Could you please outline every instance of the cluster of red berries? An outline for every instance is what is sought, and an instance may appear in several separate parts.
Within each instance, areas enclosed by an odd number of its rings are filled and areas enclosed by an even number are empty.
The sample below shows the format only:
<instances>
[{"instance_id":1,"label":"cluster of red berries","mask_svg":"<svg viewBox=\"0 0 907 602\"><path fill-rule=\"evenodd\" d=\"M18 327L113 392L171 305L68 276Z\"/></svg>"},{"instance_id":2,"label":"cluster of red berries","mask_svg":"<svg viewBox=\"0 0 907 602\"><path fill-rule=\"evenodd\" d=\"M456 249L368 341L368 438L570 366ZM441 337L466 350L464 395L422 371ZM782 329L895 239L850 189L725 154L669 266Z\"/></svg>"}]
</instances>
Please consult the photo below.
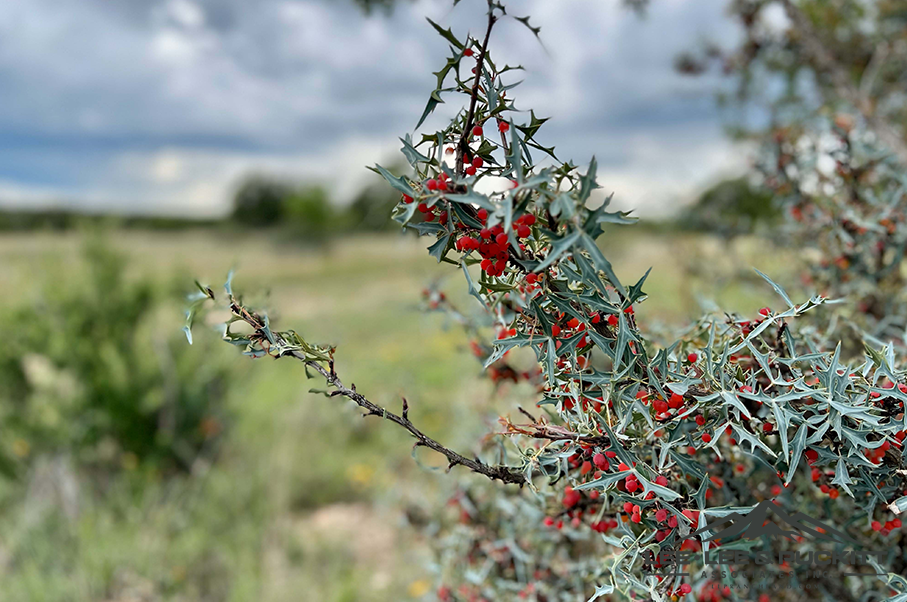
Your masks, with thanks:
<instances>
[{"instance_id":1,"label":"cluster of red berries","mask_svg":"<svg viewBox=\"0 0 907 602\"><path fill-rule=\"evenodd\" d=\"M449 177L443 170L436 179L429 179L424 183L427 189L432 192L436 191L445 192L449 190Z\"/></svg>"},{"instance_id":2,"label":"cluster of red berries","mask_svg":"<svg viewBox=\"0 0 907 602\"><path fill-rule=\"evenodd\" d=\"M670 410L676 410L680 411L683 406L684 402L683 396L673 391L667 401L662 398L657 398L651 403L658 419L668 419ZM649 394L641 390L637 395L645 404ZM641 397L639 393L644 393Z\"/></svg>"},{"instance_id":3,"label":"cluster of red berries","mask_svg":"<svg viewBox=\"0 0 907 602\"><path fill-rule=\"evenodd\" d=\"M583 494L570 486L567 486L564 491L562 503L566 511L566 515L571 518L571 524L574 528L578 528L582 523L582 519L585 509L578 507L583 498ZM563 528L564 524L563 520L548 516L542 521L546 527L553 527L559 530ZM596 491L589 492L589 499L594 501L599 498L600 494Z\"/></svg>"},{"instance_id":4,"label":"cluster of red berries","mask_svg":"<svg viewBox=\"0 0 907 602\"><path fill-rule=\"evenodd\" d=\"M478 156L473 157L470 161L469 155L464 155L463 159L463 163L465 167L465 174L471 176L476 174L478 169L484 166L484 161L482 157Z\"/></svg>"},{"instance_id":5,"label":"cluster of red berries","mask_svg":"<svg viewBox=\"0 0 907 602\"><path fill-rule=\"evenodd\" d=\"M894 520L890 520L883 524L878 521L872 521L871 526L872 530L879 532L882 536L888 536L893 531L902 528L902 521L896 517Z\"/></svg>"},{"instance_id":6,"label":"cluster of red berries","mask_svg":"<svg viewBox=\"0 0 907 602\"><path fill-rule=\"evenodd\" d=\"M891 445L889 441L885 440L880 446L874 449L865 449L863 453L866 458L871 462L875 464L880 464L885 455L886 452L890 449Z\"/></svg>"},{"instance_id":7,"label":"cluster of red berries","mask_svg":"<svg viewBox=\"0 0 907 602\"><path fill-rule=\"evenodd\" d=\"M819 483L820 490L825 494L829 495L830 499L837 499L840 494L839 490L826 483L827 478L834 478L834 472L830 472L826 474L814 467L811 470L811 480L815 483ZM818 459L818 454L814 449L809 449L804 453L810 466Z\"/></svg>"},{"instance_id":8,"label":"cluster of red berries","mask_svg":"<svg viewBox=\"0 0 907 602\"><path fill-rule=\"evenodd\" d=\"M481 228L478 237L465 235L457 239L455 247L459 252L477 250L483 259L480 264L481 269L491 276L501 276L506 268L507 262L510 256L510 243L508 235L500 223L490 228ZM531 236L531 226L535 224L537 218L532 214L524 214L512 224L518 238L524 239ZM487 210L481 208L477 213L478 219L484 223L488 218ZM534 284L538 281L538 275L530 273L527 277L527 283Z\"/></svg>"},{"instance_id":9,"label":"cluster of red berries","mask_svg":"<svg viewBox=\"0 0 907 602\"><path fill-rule=\"evenodd\" d=\"M608 459L616 457L616 453L612 451L607 451L604 453L598 452L593 454L592 448L586 448L578 451L567 458L572 467L580 469L580 474L584 476L592 471L593 464L599 470L607 470L610 466ZM588 409L588 402L584 397L583 402L584 409ZM601 408L601 402L600 398L594 402ZM569 400L570 405L568 409L572 409L573 405L572 400ZM598 478L601 473L596 473L592 478Z\"/></svg>"}]
</instances>

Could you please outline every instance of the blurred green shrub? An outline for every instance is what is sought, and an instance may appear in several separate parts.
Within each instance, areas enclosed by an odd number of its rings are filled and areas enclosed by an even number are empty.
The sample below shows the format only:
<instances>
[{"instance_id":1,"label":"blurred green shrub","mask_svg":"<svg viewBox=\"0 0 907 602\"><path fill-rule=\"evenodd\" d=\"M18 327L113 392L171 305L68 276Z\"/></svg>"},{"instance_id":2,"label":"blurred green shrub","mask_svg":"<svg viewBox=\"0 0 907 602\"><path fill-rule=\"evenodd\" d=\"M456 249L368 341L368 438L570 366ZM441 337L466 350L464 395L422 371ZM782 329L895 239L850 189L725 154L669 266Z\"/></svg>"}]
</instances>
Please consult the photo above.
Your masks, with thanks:
<instances>
[{"instance_id":1,"label":"blurred green shrub","mask_svg":"<svg viewBox=\"0 0 907 602\"><path fill-rule=\"evenodd\" d=\"M0 331L5 334L0 353L0 468L8 477L17 475L35 459L46 454L69 453L82 466L112 469L146 467L168 472L188 470L196 459L212 452L229 421L224 401L231 373L209 345L187 346L178 331L159 328L161 313L174 308L178 296L175 288L126 277L126 262L96 238L84 248L85 269L67 265L65 273L47 275L39 302L10 308L0 314Z\"/></svg>"},{"instance_id":2,"label":"blurred green shrub","mask_svg":"<svg viewBox=\"0 0 907 602\"><path fill-rule=\"evenodd\" d=\"M308 241L322 241L334 235L358 231L381 231L389 229L393 223L389 216L399 200L398 196L378 184L365 187L346 208L335 207L326 190L317 186L296 185L261 176L252 176L237 189L230 221L242 227L271 227L280 229L290 236Z\"/></svg>"},{"instance_id":3,"label":"blurred green shrub","mask_svg":"<svg viewBox=\"0 0 907 602\"><path fill-rule=\"evenodd\" d=\"M369 186L363 189L354 199L347 210L349 224L351 229L362 231L372 231L397 230L397 224L391 219L392 211L399 202L399 194L382 183L381 184Z\"/></svg>"},{"instance_id":4,"label":"blurred green shrub","mask_svg":"<svg viewBox=\"0 0 907 602\"><path fill-rule=\"evenodd\" d=\"M779 223L781 216L780 208L772 202L771 194L767 191L752 185L747 177L722 181L705 191L694 204L684 210L678 218L680 224L686 229L709 232L726 236L733 236L752 232L760 228Z\"/></svg>"},{"instance_id":5,"label":"blurred green shrub","mask_svg":"<svg viewBox=\"0 0 907 602\"><path fill-rule=\"evenodd\" d=\"M314 187L294 190L284 198L282 211L284 224L291 235L318 240L325 238L338 229L338 217L328 198L327 194L322 188Z\"/></svg>"},{"instance_id":6,"label":"blurred green shrub","mask_svg":"<svg viewBox=\"0 0 907 602\"><path fill-rule=\"evenodd\" d=\"M260 176L253 176L241 184L234 196L231 219L241 225L255 227L273 226L279 224L283 218L285 201L292 193L292 188L284 183Z\"/></svg>"}]
</instances>

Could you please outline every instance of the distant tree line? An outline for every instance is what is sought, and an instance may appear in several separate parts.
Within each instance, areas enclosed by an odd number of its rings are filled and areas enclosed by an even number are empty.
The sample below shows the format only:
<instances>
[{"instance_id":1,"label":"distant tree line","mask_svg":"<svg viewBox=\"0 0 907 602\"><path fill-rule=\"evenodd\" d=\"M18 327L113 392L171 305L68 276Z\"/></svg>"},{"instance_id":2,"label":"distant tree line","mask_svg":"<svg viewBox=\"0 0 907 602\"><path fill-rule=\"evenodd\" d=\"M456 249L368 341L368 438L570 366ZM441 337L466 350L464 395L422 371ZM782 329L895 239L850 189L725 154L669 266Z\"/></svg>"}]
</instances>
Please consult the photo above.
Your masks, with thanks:
<instances>
[{"instance_id":1,"label":"distant tree line","mask_svg":"<svg viewBox=\"0 0 907 602\"><path fill-rule=\"evenodd\" d=\"M332 202L327 191L322 187L284 181L264 176L253 176L246 179L237 189L233 197L229 214L223 218L201 220L189 218L157 216L121 216L64 209L0 209L0 232L44 230L63 231L85 226L108 224L126 228L158 230L175 230L198 227L230 227L274 229L289 237L318 241L337 235L360 231L380 231L389 228L391 210L398 200L394 194L378 184L365 187L347 206L338 206Z\"/></svg>"},{"instance_id":2,"label":"distant tree line","mask_svg":"<svg viewBox=\"0 0 907 602\"><path fill-rule=\"evenodd\" d=\"M357 232L376 232L388 230L392 227L391 212L399 199L396 193L377 182L362 189L349 204L341 206L332 201L327 191L321 186L278 179L270 176L256 175L245 178L233 195L230 213L224 218L203 220L174 217L135 216L131 217L80 213L73 210L0 210L0 231L68 230L87 225L111 224L119 227L152 230L176 230L201 227L224 227L250 229L271 229L288 238L317 242L336 236ZM723 180L705 191L674 218L667 220L674 226L687 230L704 231L730 236L759 231L778 222L780 211L772 202L769 194L745 178Z\"/></svg>"}]
</instances>

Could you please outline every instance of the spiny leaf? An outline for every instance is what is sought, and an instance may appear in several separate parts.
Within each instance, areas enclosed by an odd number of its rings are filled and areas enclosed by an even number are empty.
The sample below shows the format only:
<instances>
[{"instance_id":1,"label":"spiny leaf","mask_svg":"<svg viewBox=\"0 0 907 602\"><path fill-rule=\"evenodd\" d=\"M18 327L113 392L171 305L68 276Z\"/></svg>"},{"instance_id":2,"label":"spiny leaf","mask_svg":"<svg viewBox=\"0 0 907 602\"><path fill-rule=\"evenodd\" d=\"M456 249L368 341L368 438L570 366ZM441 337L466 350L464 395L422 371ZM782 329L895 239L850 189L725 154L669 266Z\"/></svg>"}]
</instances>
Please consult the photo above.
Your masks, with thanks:
<instances>
[{"instance_id":1,"label":"spiny leaf","mask_svg":"<svg viewBox=\"0 0 907 602\"><path fill-rule=\"evenodd\" d=\"M529 22L529 15L524 17L513 17L518 21L526 27L538 38L540 34L541 28L539 27L533 27Z\"/></svg>"},{"instance_id":2,"label":"spiny leaf","mask_svg":"<svg viewBox=\"0 0 907 602\"><path fill-rule=\"evenodd\" d=\"M429 18L425 18L432 26L442 37L455 46L461 50L465 48L464 44L459 41L453 34L451 28L444 29L439 25Z\"/></svg>"}]
</instances>

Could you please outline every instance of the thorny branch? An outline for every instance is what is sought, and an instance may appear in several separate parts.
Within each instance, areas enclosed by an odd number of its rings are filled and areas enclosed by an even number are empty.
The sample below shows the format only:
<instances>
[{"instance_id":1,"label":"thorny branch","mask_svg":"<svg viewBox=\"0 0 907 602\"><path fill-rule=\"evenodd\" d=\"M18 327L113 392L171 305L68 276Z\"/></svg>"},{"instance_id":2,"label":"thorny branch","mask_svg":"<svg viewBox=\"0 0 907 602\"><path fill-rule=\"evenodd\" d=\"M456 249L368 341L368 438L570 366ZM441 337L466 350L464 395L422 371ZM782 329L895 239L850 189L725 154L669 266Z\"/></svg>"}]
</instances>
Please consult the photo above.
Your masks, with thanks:
<instances>
[{"instance_id":1,"label":"thorny branch","mask_svg":"<svg viewBox=\"0 0 907 602\"><path fill-rule=\"evenodd\" d=\"M347 388L334 370L333 359L329 363L329 368L325 368L321 363L307 358L305 354L298 351L290 351L283 354L292 356L301 361L308 367L318 372L335 389L329 396L340 396L348 398L366 411L366 416L372 415L381 417L402 427L416 438L415 446L428 448L444 456L448 462L448 470L457 465L461 465L476 473L483 475L492 480L498 480L508 484L517 484L522 486L529 481L522 472L510 467L499 465L488 465L477 459L470 459L446 447L417 428L408 417L409 404L403 399L402 417L376 404L357 392L354 384ZM248 324L256 331L251 338L267 341L264 331L265 325L263 319L235 302L231 302L230 309L234 315ZM279 334L273 333L282 346L287 342L282 341Z\"/></svg>"},{"instance_id":2,"label":"thorny branch","mask_svg":"<svg viewBox=\"0 0 907 602\"><path fill-rule=\"evenodd\" d=\"M456 167L456 171L459 175L463 172L464 156L468 149L468 141L474 124L475 112L478 96L482 72L486 56L491 31L497 19L494 15L494 6L489 2L488 22L484 40L481 47L477 60L474 82L471 93L469 109L463 131L457 148Z\"/></svg>"}]
</instances>

